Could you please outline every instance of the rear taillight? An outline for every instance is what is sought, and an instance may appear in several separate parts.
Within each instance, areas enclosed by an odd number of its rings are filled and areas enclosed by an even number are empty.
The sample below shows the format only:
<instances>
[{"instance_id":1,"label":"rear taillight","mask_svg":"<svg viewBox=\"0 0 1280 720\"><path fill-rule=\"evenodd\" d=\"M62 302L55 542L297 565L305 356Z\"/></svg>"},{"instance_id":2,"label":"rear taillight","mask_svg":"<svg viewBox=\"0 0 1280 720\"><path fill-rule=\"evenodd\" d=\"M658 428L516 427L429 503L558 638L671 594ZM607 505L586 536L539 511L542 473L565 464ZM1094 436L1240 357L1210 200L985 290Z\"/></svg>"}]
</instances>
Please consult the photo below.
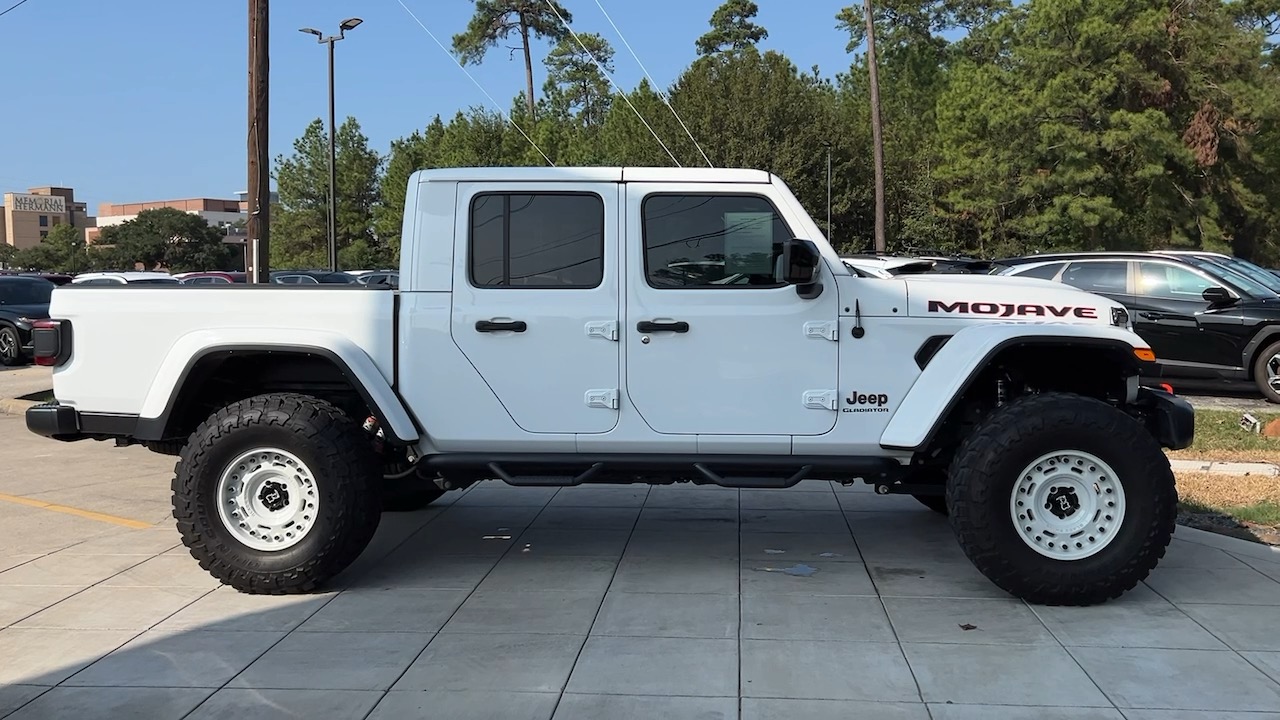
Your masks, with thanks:
<instances>
[{"instance_id":1,"label":"rear taillight","mask_svg":"<svg viewBox=\"0 0 1280 720\"><path fill-rule=\"evenodd\" d=\"M62 364L70 357L71 349L71 324L66 320L47 319L36 321L32 326L32 332L33 358L36 365L45 366L57 366Z\"/></svg>"}]
</instances>

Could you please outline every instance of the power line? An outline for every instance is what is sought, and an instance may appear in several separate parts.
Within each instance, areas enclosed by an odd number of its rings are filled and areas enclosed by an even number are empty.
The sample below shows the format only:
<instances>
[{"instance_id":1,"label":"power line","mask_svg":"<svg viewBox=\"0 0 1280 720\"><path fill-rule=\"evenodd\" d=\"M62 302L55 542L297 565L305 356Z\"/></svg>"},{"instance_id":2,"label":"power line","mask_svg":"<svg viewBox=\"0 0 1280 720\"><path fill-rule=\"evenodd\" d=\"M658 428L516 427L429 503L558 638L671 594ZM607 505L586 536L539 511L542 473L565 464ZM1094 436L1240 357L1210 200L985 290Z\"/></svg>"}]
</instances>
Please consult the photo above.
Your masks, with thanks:
<instances>
[{"instance_id":1,"label":"power line","mask_svg":"<svg viewBox=\"0 0 1280 720\"><path fill-rule=\"evenodd\" d=\"M7 14L22 5L29 1L27 0L18 0L20 1L3 11L0 11L0 16Z\"/></svg>"},{"instance_id":2,"label":"power line","mask_svg":"<svg viewBox=\"0 0 1280 720\"><path fill-rule=\"evenodd\" d=\"M618 91L619 94L645 126L672 160L679 167L683 167L671 151L631 102L627 95L585 45L581 40L578 35L569 25L559 13L553 2L547 0L546 4L569 32L583 50L592 60L600 71Z\"/></svg>"},{"instance_id":3,"label":"power line","mask_svg":"<svg viewBox=\"0 0 1280 720\"><path fill-rule=\"evenodd\" d=\"M439 40L402 0L397 0L401 6L413 19L451 59L503 115L508 121L539 153L550 166L555 167L555 163L550 159L532 139L496 101Z\"/></svg>"},{"instance_id":4,"label":"power line","mask_svg":"<svg viewBox=\"0 0 1280 720\"><path fill-rule=\"evenodd\" d=\"M666 94L662 91L657 83L649 73L616 24L599 0L595 0L597 5L617 34L620 39L636 61L647 79L649 80L655 91L672 113L709 166L715 167L694 137L689 129L671 104Z\"/></svg>"}]
</instances>

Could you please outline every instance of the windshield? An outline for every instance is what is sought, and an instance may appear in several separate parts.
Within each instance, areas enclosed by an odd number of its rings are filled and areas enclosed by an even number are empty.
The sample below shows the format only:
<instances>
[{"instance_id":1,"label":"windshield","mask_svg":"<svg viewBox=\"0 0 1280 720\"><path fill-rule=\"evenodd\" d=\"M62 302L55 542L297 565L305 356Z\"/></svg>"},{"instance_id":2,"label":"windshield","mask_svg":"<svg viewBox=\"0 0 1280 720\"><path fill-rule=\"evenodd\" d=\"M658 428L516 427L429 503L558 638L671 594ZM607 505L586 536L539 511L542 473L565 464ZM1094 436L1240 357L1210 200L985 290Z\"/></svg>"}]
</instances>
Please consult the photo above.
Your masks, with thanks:
<instances>
[{"instance_id":1,"label":"windshield","mask_svg":"<svg viewBox=\"0 0 1280 720\"><path fill-rule=\"evenodd\" d=\"M1252 263L1235 257L1224 258L1215 257L1210 259L1218 263L1246 276L1269 289L1275 293L1280 294L1280 277Z\"/></svg>"},{"instance_id":2,"label":"windshield","mask_svg":"<svg viewBox=\"0 0 1280 720\"><path fill-rule=\"evenodd\" d=\"M1221 279L1231 284L1253 298L1264 298L1276 296L1276 292L1252 279L1235 269L1220 263L1197 256L1185 256L1185 260L1192 265L1208 271L1217 279Z\"/></svg>"},{"instance_id":3,"label":"windshield","mask_svg":"<svg viewBox=\"0 0 1280 720\"><path fill-rule=\"evenodd\" d=\"M42 280L23 280L21 281L0 281L0 305L46 305L50 303L51 293L56 286L50 282Z\"/></svg>"}]
</instances>

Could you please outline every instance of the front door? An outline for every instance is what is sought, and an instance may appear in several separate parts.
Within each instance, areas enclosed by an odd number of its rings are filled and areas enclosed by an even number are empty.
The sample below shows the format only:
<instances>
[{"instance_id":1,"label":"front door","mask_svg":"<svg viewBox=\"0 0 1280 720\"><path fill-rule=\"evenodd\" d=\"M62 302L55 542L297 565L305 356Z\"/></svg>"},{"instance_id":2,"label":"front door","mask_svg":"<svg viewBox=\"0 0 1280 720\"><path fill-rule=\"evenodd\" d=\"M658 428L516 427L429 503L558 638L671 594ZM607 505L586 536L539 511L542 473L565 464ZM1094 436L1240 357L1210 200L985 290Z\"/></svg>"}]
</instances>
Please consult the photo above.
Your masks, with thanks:
<instances>
[{"instance_id":1,"label":"front door","mask_svg":"<svg viewBox=\"0 0 1280 720\"><path fill-rule=\"evenodd\" d=\"M460 183L458 190L451 330L453 341L478 372L519 427L531 433L604 433L615 427L618 419L620 386L618 220L619 186L615 183L557 183L551 192L546 183L523 186L516 184Z\"/></svg>"},{"instance_id":2,"label":"front door","mask_svg":"<svg viewBox=\"0 0 1280 720\"><path fill-rule=\"evenodd\" d=\"M824 273L825 287L817 297L802 297L795 287L775 281L775 266L782 242L795 236L794 227L768 195L769 186L694 184L679 186L630 183L626 186L626 308L624 321L627 397L648 426L658 433L712 435L818 435L833 429L838 395L837 289L829 274Z\"/></svg>"},{"instance_id":3,"label":"front door","mask_svg":"<svg viewBox=\"0 0 1280 720\"><path fill-rule=\"evenodd\" d=\"M1244 341L1240 337L1243 330L1243 318L1239 310L1231 307L1214 308L1202 297L1204 289L1222 285L1200 270L1168 262L1138 262L1133 309L1134 330L1149 343L1159 361L1193 363L1224 368L1241 367Z\"/></svg>"}]
</instances>

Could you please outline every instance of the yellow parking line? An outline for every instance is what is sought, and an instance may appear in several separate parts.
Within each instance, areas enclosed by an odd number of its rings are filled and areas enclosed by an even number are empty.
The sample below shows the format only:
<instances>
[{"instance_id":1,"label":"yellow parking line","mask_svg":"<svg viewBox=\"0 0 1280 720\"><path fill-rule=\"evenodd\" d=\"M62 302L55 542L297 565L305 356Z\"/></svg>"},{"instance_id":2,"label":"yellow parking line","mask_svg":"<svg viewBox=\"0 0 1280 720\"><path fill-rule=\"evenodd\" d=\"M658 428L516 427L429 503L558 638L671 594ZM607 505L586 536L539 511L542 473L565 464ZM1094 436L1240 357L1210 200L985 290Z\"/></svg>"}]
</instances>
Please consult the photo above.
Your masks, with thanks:
<instances>
[{"instance_id":1,"label":"yellow parking line","mask_svg":"<svg viewBox=\"0 0 1280 720\"><path fill-rule=\"evenodd\" d=\"M13 503L72 515L92 520L114 524L136 529L144 529L152 527L152 523L148 523L140 521L82 509L42 501L28 498L0 493L0 500Z\"/></svg>"}]
</instances>

